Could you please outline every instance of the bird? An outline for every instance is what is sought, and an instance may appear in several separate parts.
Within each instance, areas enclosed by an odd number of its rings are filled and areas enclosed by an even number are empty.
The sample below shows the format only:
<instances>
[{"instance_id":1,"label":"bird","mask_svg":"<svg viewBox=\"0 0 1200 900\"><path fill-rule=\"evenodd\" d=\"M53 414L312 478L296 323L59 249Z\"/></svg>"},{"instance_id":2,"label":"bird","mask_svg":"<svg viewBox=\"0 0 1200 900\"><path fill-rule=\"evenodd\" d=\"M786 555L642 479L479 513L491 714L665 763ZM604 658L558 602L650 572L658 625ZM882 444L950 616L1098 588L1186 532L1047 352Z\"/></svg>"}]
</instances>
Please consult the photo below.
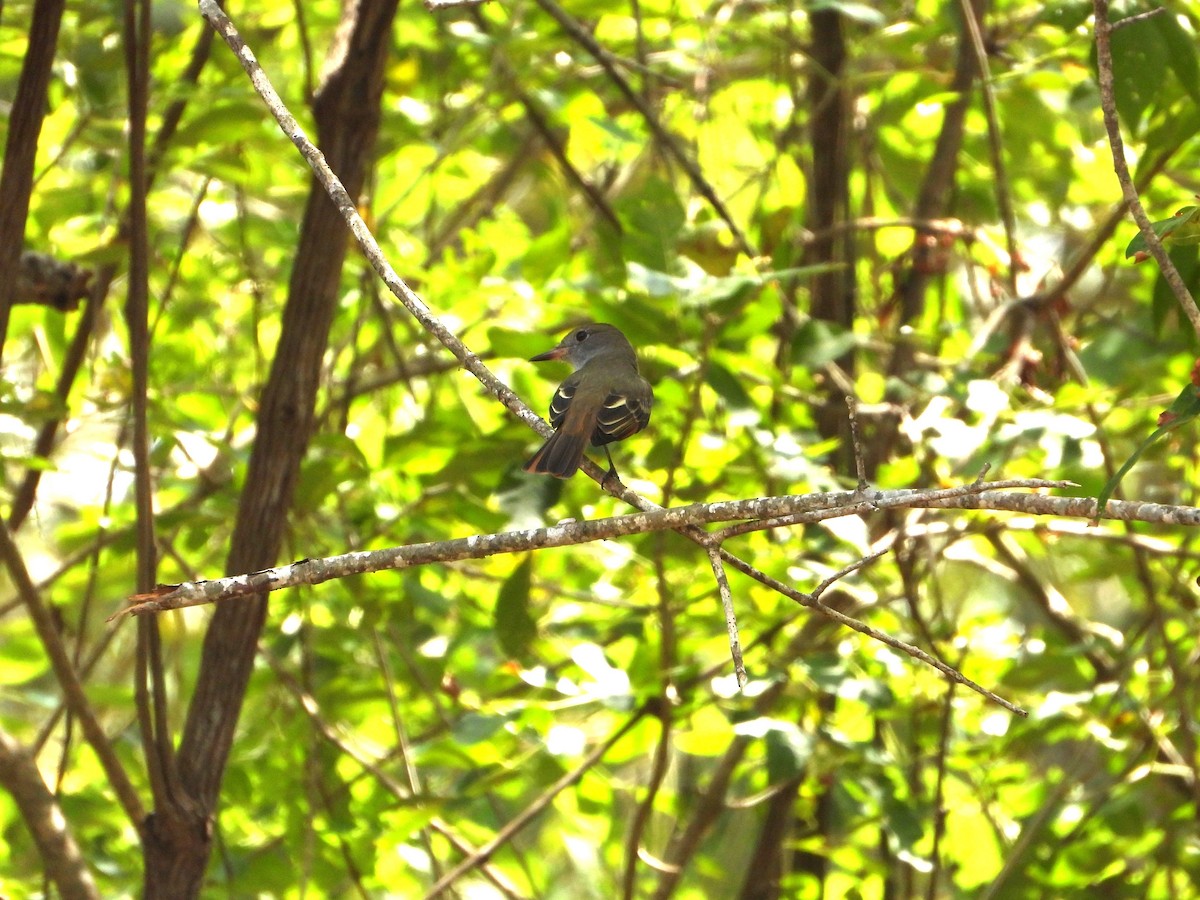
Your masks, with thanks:
<instances>
[{"instance_id":1,"label":"bird","mask_svg":"<svg viewBox=\"0 0 1200 900\"><path fill-rule=\"evenodd\" d=\"M617 475L608 444L628 437L644 429L649 423L653 402L652 386L639 373L636 352L625 336L616 326L600 323L589 323L573 329L551 350L531 357L530 361L565 360L575 368L556 390L549 408L549 421L556 431L523 467L526 472L546 474L565 479L573 475L581 464L589 439L592 446L604 448L610 466L603 482Z\"/></svg>"}]
</instances>

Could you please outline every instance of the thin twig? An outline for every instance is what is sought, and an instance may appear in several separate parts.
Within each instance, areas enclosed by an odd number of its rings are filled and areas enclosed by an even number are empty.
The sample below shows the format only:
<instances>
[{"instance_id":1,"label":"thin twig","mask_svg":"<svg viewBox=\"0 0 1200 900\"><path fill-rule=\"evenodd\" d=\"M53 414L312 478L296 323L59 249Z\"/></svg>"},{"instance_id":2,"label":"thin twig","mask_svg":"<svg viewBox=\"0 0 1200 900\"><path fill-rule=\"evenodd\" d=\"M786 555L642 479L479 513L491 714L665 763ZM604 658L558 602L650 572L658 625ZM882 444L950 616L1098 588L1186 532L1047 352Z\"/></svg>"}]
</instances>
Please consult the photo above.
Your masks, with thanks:
<instances>
[{"instance_id":1,"label":"thin twig","mask_svg":"<svg viewBox=\"0 0 1200 900\"><path fill-rule=\"evenodd\" d=\"M1020 257L1016 241L1016 221L1013 209L1007 169L1004 157L999 116L996 109L995 94L987 53L983 40L980 18L984 13L980 10L978 18L970 0L960 0L961 13L965 22L970 46L976 57L985 115L988 123L988 135L994 179L994 191L1004 227L1009 260L1008 269L1008 287L1010 296L1017 296L1017 269Z\"/></svg>"},{"instance_id":2,"label":"thin twig","mask_svg":"<svg viewBox=\"0 0 1200 900\"><path fill-rule=\"evenodd\" d=\"M542 108L528 92L522 88L520 79L505 56L495 50L492 55L492 62L501 77L501 81L523 107L528 120L558 163L565 177L581 191L596 211L619 233L623 232L622 224L603 192L588 180L577 168L568 157L565 142L552 126ZM489 23L477 8L472 10L473 21L483 34L491 35ZM466 0L476 6L483 0ZM463 2L463 0L440 0L440 2Z\"/></svg>"},{"instance_id":3,"label":"thin twig","mask_svg":"<svg viewBox=\"0 0 1200 900\"><path fill-rule=\"evenodd\" d=\"M423 0L425 8L432 12L456 8L476 8L491 0Z\"/></svg>"},{"instance_id":4,"label":"thin twig","mask_svg":"<svg viewBox=\"0 0 1200 900\"><path fill-rule=\"evenodd\" d=\"M1133 24L1166 13L1168 9L1164 6L1160 6L1153 9L1126 17L1111 25L1111 31L1114 32Z\"/></svg>"},{"instance_id":5,"label":"thin twig","mask_svg":"<svg viewBox=\"0 0 1200 900\"><path fill-rule=\"evenodd\" d=\"M428 889L425 900L431 900L465 873L486 861L545 809L561 792L577 783L586 773L597 765L604 757L649 711L649 706L643 705L630 716L628 720L606 740L589 754L579 765L556 781L528 806L498 830L494 837L448 872Z\"/></svg>"},{"instance_id":6,"label":"thin twig","mask_svg":"<svg viewBox=\"0 0 1200 900\"><path fill-rule=\"evenodd\" d=\"M725 560L736 568L768 587L800 604L872 639L898 650L935 668L949 679L965 686L1021 717L1028 717L1027 711L999 696L970 679L954 668L913 645L897 639L846 615L811 596L798 591L739 560Z\"/></svg>"},{"instance_id":7,"label":"thin twig","mask_svg":"<svg viewBox=\"0 0 1200 900\"><path fill-rule=\"evenodd\" d=\"M561 28L596 60L620 92L639 112L655 137L684 170L696 191L704 197L729 228L740 250L752 260L757 257L757 253L725 205L693 159L684 151L679 142L659 121L654 112L617 69L612 56L571 16L552 0L535 0L539 6L557 22Z\"/></svg>"},{"instance_id":8,"label":"thin twig","mask_svg":"<svg viewBox=\"0 0 1200 900\"><path fill-rule=\"evenodd\" d=\"M1200 310L1154 230L1140 200L1139 194L1128 169L1115 101L1113 63L1111 44L1112 26L1108 19L1109 0L1093 0L1098 77L1101 105L1116 174L1126 201L1150 253L1158 264L1164 278L1198 334L1200 336Z\"/></svg>"},{"instance_id":9,"label":"thin twig","mask_svg":"<svg viewBox=\"0 0 1200 900\"><path fill-rule=\"evenodd\" d=\"M844 398L848 412L849 425L859 490L866 490L868 486L866 477L865 458L862 447L856 398L853 394L847 393Z\"/></svg>"},{"instance_id":10,"label":"thin twig","mask_svg":"<svg viewBox=\"0 0 1200 900\"><path fill-rule=\"evenodd\" d=\"M718 586L728 634L736 679L739 688L744 688L747 681L747 676L743 660L735 610L733 606L732 597L728 581L720 555L719 548L714 546L708 549L708 556Z\"/></svg>"},{"instance_id":11,"label":"thin twig","mask_svg":"<svg viewBox=\"0 0 1200 900\"><path fill-rule=\"evenodd\" d=\"M867 555L844 567L825 579L813 590L811 595L814 600L819 602L821 596L832 586L854 572L865 567L890 552L890 548L886 548Z\"/></svg>"}]
</instances>

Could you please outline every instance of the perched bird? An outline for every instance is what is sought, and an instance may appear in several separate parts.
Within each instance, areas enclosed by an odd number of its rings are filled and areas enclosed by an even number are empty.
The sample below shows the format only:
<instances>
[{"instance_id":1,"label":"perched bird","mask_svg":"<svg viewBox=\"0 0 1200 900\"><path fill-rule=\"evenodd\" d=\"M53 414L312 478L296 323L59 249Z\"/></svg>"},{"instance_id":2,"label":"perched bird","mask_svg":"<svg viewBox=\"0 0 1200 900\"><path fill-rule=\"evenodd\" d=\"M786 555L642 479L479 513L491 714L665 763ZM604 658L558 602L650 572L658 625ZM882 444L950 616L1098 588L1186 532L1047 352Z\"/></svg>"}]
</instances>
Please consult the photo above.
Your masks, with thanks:
<instances>
[{"instance_id":1,"label":"perched bird","mask_svg":"<svg viewBox=\"0 0 1200 900\"><path fill-rule=\"evenodd\" d=\"M550 405L549 420L556 431L524 466L525 471L568 478L580 467L589 439L593 446L603 446L609 462L609 471L604 480L617 474L607 444L628 437L644 429L649 422L653 400L652 387L639 373L635 351L621 331L611 325L592 323L573 329L551 350L533 357L530 361L566 359L576 370L558 387Z\"/></svg>"}]
</instances>

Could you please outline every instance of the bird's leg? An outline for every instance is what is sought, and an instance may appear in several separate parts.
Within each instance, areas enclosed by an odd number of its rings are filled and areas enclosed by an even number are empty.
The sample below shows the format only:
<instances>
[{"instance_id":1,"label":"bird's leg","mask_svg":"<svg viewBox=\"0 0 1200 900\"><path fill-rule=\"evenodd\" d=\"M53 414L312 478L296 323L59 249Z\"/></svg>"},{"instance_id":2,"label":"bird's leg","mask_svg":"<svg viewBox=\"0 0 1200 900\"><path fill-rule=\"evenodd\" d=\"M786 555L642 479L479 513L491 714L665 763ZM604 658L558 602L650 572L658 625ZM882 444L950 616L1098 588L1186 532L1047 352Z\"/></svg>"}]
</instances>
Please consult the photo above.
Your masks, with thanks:
<instances>
[{"instance_id":1,"label":"bird's leg","mask_svg":"<svg viewBox=\"0 0 1200 900\"><path fill-rule=\"evenodd\" d=\"M619 484L620 480L618 475L607 444L603 445L609 464L609 469L602 480L601 485L603 487L607 485L610 478L616 478Z\"/></svg>"}]
</instances>

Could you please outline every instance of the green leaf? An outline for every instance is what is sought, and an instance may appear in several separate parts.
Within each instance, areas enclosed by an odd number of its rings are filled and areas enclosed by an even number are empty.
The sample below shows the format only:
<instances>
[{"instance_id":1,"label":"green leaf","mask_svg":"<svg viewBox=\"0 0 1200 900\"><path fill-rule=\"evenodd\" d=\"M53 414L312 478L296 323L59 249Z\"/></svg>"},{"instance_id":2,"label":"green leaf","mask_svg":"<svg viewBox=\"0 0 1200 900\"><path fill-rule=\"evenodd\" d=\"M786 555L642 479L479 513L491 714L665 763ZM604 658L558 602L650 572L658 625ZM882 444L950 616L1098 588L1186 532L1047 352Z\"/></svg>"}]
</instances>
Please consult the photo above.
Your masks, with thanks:
<instances>
[{"instance_id":1,"label":"green leaf","mask_svg":"<svg viewBox=\"0 0 1200 900\"><path fill-rule=\"evenodd\" d=\"M1200 206L1190 206L1179 209L1172 217L1151 223L1152 231L1166 244L1186 245L1200 244ZM1149 247L1140 231L1126 247L1125 258L1129 258L1140 252L1149 253Z\"/></svg>"},{"instance_id":2,"label":"green leaf","mask_svg":"<svg viewBox=\"0 0 1200 900\"><path fill-rule=\"evenodd\" d=\"M1139 132L1145 112L1159 97L1168 68L1168 49L1161 33L1150 20L1142 20L1112 31L1111 46L1113 61L1113 89L1119 116L1133 133Z\"/></svg>"},{"instance_id":3,"label":"green leaf","mask_svg":"<svg viewBox=\"0 0 1200 900\"><path fill-rule=\"evenodd\" d=\"M1161 272L1156 275L1152 296L1152 319L1156 336L1163 335L1163 327L1170 313L1175 312L1177 320L1180 312L1178 300ZM1185 246L1172 246L1169 250L1168 255L1186 285L1194 286L1200 269L1200 248L1193 244ZM1180 330L1182 334L1193 339L1195 335L1190 326Z\"/></svg>"},{"instance_id":4,"label":"green leaf","mask_svg":"<svg viewBox=\"0 0 1200 900\"><path fill-rule=\"evenodd\" d=\"M1182 88L1196 105L1200 105L1200 61L1198 61L1194 35L1187 34L1175 16L1168 14L1153 17L1153 22L1167 48L1167 57L1171 70L1178 80Z\"/></svg>"},{"instance_id":5,"label":"green leaf","mask_svg":"<svg viewBox=\"0 0 1200 900\"><path fill-rule=\"evenodd\" d=\"M734 373L724 366L713 362L709 367L707 374L707 382L726 402L733 409L745 409L752 408L753 402L740 380Z\"/></svg>"},{"instance_id":6,"label":"green leaf","mask_svg":"<svg viewBox=\"0 0 1200 900\"><path fill-rule=\"evenodd\" d=\"M1166 412L1160 418L1160 425L1144 440L1110 480L1106 484L1097 498L1098 511L1104 511L1107 502L1123 478L1133 467L1146 450L1163 436L1200 416L1200 389L1194 384L1188 384L1178 395Z\"/></svg>"},{"instance_id":7,"label":"green leaf","mask_svg":"<svg viewBox=\"0 0 1200 900\"><path fill-rule=\"evenodd\" d=\"M791 351L791 359L794 364L806 366L812 369L818 369L854 349L859 342L854 333L822 320L810 319L801 326L794 335Z\"/></svg>"},{"instance_id":8,"label":"green leaf","mask_svg":"<svg viewBox=\"0 0 1200 900\"><path fill-rule=\"evenodd\" d=\"M513 658L523 659L526 655L530 644L536 636L537 630L536 623L529 611L532 561L529 557L521 562L502 586L495 606L494 623L497 637L504 652Z\"/></svg>"},{"instance_id":9,"label":"green leaf","mask_svg":"<svg viewBox=\"0 0 1200 900\"><path fill-rule=\"evenodd\" d=\"M638 191L623 196L613 206L626 230L626 235L622 248L627 260L640 262L648 268L661 272L670 271L674 258L674 246L686 219L686 213L672 185L660 179L648 179Z\"/></svg>"}]
</instances>

